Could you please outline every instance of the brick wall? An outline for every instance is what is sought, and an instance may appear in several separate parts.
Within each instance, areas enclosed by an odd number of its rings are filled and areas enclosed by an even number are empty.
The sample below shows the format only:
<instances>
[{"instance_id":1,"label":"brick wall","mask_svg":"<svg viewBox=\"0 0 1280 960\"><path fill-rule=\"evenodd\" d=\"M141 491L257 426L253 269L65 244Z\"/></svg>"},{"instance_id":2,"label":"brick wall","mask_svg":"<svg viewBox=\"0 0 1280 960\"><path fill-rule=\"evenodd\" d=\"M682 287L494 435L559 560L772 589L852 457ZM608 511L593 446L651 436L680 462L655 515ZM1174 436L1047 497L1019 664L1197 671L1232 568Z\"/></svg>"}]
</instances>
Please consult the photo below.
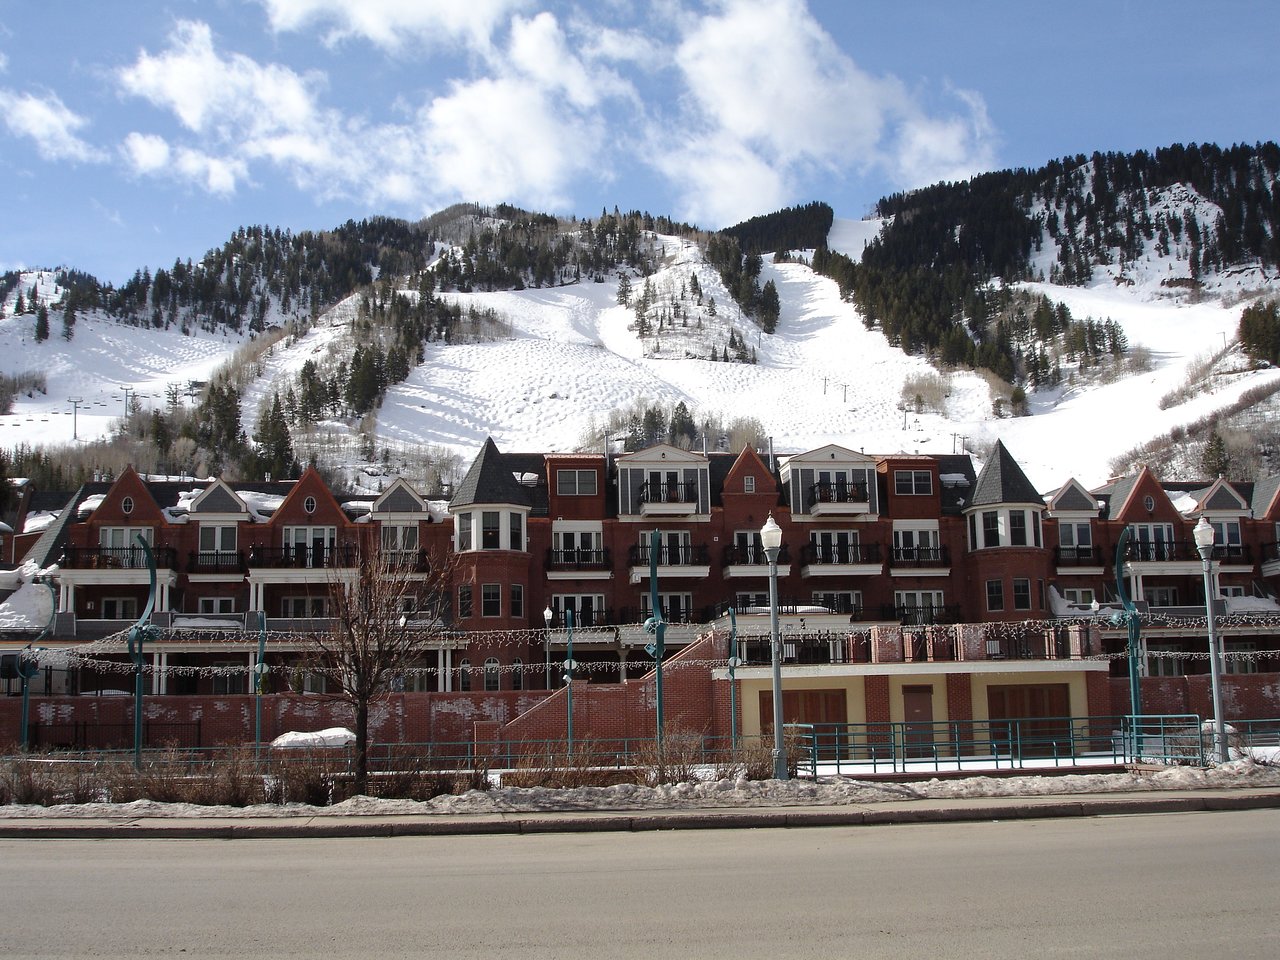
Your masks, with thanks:
<instances>
[{"instance_id":1,"label":"brick wall","mask_svg":"<svg viewBox=\"0 0 1280 960\"><path fill-rule=\"evenodd\" d=\"M1176 677L1150 677L1141 679L1142 711L1147 714L1171 714L1190 713L1206 718L1213 715L1211 679L1208 675ZM1223 711L1226 719L1267 719L1280 717L1280 673L1231 674L1222 678ZM1129 695L1128 680L1124 678L1109 678L1113 713L1120 714L1129 712Z\"/></svg>"}]
</instances>

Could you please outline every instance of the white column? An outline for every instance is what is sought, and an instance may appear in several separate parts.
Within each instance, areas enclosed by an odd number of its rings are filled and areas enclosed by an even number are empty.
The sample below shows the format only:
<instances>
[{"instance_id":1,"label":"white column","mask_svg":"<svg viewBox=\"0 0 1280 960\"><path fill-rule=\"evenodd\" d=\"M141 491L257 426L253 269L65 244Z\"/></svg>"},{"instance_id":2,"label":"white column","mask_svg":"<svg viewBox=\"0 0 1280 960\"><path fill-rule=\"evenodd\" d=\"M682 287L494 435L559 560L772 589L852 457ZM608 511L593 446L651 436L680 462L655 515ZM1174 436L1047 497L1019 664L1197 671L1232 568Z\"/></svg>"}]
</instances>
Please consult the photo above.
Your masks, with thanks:
<instances>
[{"instance_id":1,"label":"white column","mask_svg":"<svg viewBox=\"0 0 1280 960\"><path fill-rule=\"evenodd\" d=\"M74 610L74 603L75 593L74 584L64 580L60 582L59 612L70 612Z\"/></svg>"},{"instance_id":2,"label":"white column","mask_svg":"<svg viewBox=\"0 0 1280 960\"><path fill-rule=\"evenodd\" d=\"M442 692L448 692L452 690L452 678L451 674L452 666L452 661L451 650L448 648L441 648L439 661L441 668L438 677L438 690Z\"/></svg>"},{"instance_id":3,"label":"white column","mask_svg":"<svg viewBox=\"0 0 1280 960\"><path fill-rule=\"evenodd\" d=\"M161 686L161 679L163 675L161 668L164 662L165 655L157 651L152 653L151 658L151 664L153 670L151 680L151 694L158 695L162 693Z\"/></svg>"}]
</instances>

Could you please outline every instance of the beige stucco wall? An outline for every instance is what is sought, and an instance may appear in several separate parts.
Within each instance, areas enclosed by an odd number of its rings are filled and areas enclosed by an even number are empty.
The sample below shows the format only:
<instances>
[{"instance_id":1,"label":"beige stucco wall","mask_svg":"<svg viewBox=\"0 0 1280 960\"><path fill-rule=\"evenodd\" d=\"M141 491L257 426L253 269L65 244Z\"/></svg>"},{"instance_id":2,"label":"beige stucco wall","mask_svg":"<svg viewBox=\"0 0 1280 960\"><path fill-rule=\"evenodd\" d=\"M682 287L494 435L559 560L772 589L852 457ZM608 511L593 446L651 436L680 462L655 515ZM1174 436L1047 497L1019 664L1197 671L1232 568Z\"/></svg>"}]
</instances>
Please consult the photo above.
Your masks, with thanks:
<instances>
[{"instance_id":1,"label":"beige stucco wall","mask_svg":"<svg viewBox=\"0 0 1280 960\"><path fill-rule=\"evenodd\" d=\"M783 690L841 690L845 691L846 715L849 723L861 723L866 719L863 676L784 678ZM767 679L740 679L738 694L742 721L741 734L746 737L759 736L762 731L760 712L760 692L771 690L771 681Z\"/></svg>"}]
</instances>

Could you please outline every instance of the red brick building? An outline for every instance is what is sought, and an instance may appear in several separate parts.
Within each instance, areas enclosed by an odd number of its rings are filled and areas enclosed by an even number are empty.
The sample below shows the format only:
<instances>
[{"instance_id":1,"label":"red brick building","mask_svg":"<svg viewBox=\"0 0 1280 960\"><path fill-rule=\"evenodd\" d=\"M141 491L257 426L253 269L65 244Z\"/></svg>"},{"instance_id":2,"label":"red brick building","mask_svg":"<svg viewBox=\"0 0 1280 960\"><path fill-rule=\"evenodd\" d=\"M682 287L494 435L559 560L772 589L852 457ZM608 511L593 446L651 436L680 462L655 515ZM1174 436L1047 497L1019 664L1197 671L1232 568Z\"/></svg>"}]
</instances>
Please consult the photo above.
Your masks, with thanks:
<instances>
[{"instance_id":1,"label":"red brick building","mask_svg":"<svg viewBox=\"0 0 1280 960\"><path fill-rule=\"evenodd\" d=\"M699 453L664 445L622 454L504 454L489 440L450 496L395 481L374 498L333 491L310 469L297 482L147 481L134 472L80 489L29 550L28 559L54 572L57 600L43 673L33 684L38 719L123 717L132 670L118 637L146 609L151 575L137 537L149 544L158 570L153 622L162 638L148 648L149 710L176 723L197 713L220 740L244 740L260 632L265 624L270 718L277 725L337 717L321 672L310 669L308 635L327 629L331 587L372 544L422 573L446 558L453 566L448 633L430 642L374 724L383 739L558 736L562 680L572 621L578 735L652 735L653 678L644 621L653 616L650 575L655 568L669 656L669 723L708 734L728 731L728 630L736 617L738 730L755 734L769 724L768 569L758 531L771 515L784 531L778 574L784 653L784 713L789 721L935 721L1127 713L1123 630L1108 619L1120 607L1114 555L1122 529L1130 529L1122 585L1144 616L1141 672L1161 709L1203 712L1202 680L1208 672L1202 568L1190 531L1202 516L1215 525L1214 604L1225 643L1229 716L1280 715L1280 685L1264 680L1277 666L1280 479L1163 485L1146 470L1090 491L1071 479L1049 497L1036 490L1001 443L979 472L968 455L873 456L834 444L791 455ZM34 628L0 632L0 647L16 648L30 641Z\"/></svg>"}]
</instances>

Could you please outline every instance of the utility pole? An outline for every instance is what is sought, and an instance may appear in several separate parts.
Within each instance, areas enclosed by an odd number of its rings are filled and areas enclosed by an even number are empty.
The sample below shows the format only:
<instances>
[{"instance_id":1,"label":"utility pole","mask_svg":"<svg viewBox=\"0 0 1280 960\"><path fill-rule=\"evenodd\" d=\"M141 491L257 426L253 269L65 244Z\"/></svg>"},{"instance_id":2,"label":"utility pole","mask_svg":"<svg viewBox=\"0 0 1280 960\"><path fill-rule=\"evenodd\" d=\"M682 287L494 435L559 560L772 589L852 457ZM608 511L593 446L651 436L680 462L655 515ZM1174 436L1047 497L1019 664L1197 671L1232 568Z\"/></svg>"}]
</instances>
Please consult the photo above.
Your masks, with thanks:
<instances>
[{"instance_id":1,"label":"utility pole","mask_svg":"<svg viewBox=\"0 0 1280 960\"><path fill-rule=\"evenodd\" d=\"M68 398L67 402L73 406L73 441L78 440L77 425L78 406L86 401L81 397L76 397L72 398Z\"/></svg>"}]
</instances>

